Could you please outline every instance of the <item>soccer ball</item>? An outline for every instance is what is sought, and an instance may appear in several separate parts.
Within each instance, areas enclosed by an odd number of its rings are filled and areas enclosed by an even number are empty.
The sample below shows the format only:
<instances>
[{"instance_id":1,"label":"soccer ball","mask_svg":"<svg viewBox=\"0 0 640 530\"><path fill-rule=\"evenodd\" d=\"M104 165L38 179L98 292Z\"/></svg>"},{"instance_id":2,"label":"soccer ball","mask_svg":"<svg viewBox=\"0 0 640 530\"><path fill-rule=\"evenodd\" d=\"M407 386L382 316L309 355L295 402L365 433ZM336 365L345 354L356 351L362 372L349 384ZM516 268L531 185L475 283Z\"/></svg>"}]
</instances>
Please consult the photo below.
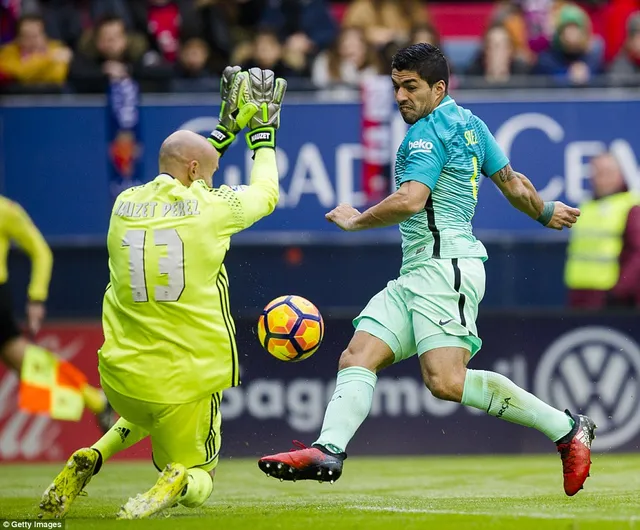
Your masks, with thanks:
<instances>
[{"instance_id":1,"label":"soccer ball","mask_svg":"<svg viewBox=\"0 0 640 530\"><path fill-rule=\"evenodd\" d=\"M274 299L264 309L258 320L258 337L261 344L268 352L279 360L293 362L301 361L311 356L318 348L322 341L324 333L324 324L321 314L313 304L304 298L294 295L287 295Z\"/></svg>"}]
</instances>

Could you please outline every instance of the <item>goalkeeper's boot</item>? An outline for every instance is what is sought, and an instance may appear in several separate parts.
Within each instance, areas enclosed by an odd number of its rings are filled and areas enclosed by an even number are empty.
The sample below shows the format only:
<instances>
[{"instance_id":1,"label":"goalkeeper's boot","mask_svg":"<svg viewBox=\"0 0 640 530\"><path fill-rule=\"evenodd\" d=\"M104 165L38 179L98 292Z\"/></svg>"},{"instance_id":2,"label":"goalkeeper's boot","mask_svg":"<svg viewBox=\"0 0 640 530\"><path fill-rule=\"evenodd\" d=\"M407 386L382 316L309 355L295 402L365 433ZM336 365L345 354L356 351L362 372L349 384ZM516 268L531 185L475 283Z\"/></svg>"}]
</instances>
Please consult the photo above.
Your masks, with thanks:
<instances>
[{"instance_id":1,"label":"goalkeeper's boot","mask_svg":"<svg viewBox=\"0 0 640 530\"><path fill-rule=\"evenodd\" d=\"M63 518L69 510L72 503L88 484L95 472L100 460L100 455L97 451L90 448L82 448L73 453L67 462L64 468L45 491L43 495L39 506L41 510L38 518Z\"/></svg>"},{"instance_id":2,"label":"goalkeeper's boot","mask_svg":"<svg viewBox=\"0 0 640 530\"><path fill-rule=\"evenodd\" d=\"M136 519L147 518L175 505L188 483L188 473L186 468L182 464L176 463L172 463L167 465L161 473L158 480L154 486L146 492L129 499L116 515L116 519Z\"/></svg>"},{"instance_id":3,"label":"goalkeeper's boot","mask_svg":"<svg viewBox=\"0 0 640 530\"><path fill-rule=\"evenodd\" d=\"M315 480L332 483L341 477L343 466L343 462L347 457L346 453L334 454L320 444L307 447L299 441L293 441L298 448L287 452L263 457L258 461L259 468L269 476L283 480L293 481L300 480Z\"/></svg>"},{"instance_id":4,"label":"goalkeeper's boot","mask_svg":"<svg viewBox=\"0 0 640 530\"><path fill-rule=\"evenodd\" d=\"M567 435L556 442L558 451L561 457L563 467L564 485L565 493L569 496L575 495L579 490L583 489L583 484L589 476L591 461L591 445L595 435L596 425L592 419L583 415L573 415L567 410L564 412L575 421L574 425L571 431Z\"/></svg>"}]
</instances>

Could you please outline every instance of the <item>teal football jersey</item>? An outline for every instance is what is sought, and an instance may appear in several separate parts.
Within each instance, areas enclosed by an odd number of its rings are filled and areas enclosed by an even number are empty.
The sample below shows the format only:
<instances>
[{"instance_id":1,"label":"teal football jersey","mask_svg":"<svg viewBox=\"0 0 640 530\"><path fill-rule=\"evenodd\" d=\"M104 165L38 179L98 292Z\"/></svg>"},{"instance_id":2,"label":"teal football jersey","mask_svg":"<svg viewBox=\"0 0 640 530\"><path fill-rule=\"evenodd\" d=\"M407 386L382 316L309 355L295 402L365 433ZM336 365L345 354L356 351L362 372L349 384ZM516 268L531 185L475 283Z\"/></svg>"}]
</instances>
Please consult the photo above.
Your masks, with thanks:
<instances>
[{"instance_id":1,"label":"teal football jersey","mask_svg":"<svg viewBox=\"0 0 640 530\"><path fill-rule=\"evenodd\" d=\"M472 221L478 198L478 188L480 173L490 177L510 162L483 121L458 104L451 97L447 96L434 111L411 126L398 150L395 168L396 187L407 181L418 181L429 187L431 191L425 209L400 224L403 255L401 274L414 269L426 260L436 258L462 258L475 257L486 259L487 254L483 244L473 236Z\"/></svg>"}]
</instances>

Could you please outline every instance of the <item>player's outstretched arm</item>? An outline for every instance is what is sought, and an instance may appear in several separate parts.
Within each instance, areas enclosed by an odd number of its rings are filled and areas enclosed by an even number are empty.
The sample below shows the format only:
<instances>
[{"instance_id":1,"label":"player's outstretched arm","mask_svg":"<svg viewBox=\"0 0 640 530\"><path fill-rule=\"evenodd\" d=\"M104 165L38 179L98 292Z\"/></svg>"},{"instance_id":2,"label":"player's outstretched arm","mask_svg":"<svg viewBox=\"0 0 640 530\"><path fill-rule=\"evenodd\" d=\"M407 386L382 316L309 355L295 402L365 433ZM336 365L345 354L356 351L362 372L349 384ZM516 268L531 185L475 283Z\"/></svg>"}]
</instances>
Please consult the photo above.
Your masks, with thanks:
<instances>
[{"instance_id":1,"label":"player's outstretched arm","mask_svg":"<svg viewBox=\"0 0 640 530\"><path fill-rule=\"evenodd\" d=\"M273 212L279 200L279 179L276 161L276 132L280 124L280 110L286 89L286 80L276 77L272 71L253 68L244 74L248 76L247 95L247 103L259 109L250 120L246 138L249 148L254 151L254 163L251 173L250 185L240 187L230 196L228 190L220 189L219 194L227 197L232 203L235 221L230 233L235 233L249 227L257 221Z\"/></svg>"},{"instance_id":2,"label":"player's outstretched arm","mask_svg":"<svg viewBox=\"0 0 640 530\"><path fill-rule=\"evenodd\" d=\"M348 204L341 204L325 215L326 219L335 224L343 230L348 231L354 231L391 226L401 223L425 208L425 205L430 193L430 188L418 181L407 181L402 184L398 190L379 203L362 213Z\"/></svg>"},{"instance_id":3,"label":"player's outstretched arm","mask_svg":"<svg viewBox=\"0 0 640 530\"><path fill-rule=\"evenodd\" d=\"M559 230L572 227L580 213L579 209L570 207L559 201L552 201L544 202L529 179L524 175L513 170L509 163L490 177L513 207L549 228Z\"/></svg>"},{"instance_id":4,"label":"player's outstretched arm","mask_svg":"<svg viewBox=\"0 0 640 530\"><path fill-rule=\"evenodd\" d=\"M242 204L243 217L241 229L245 229L274 211L279 199L279 178L276 161L275 149L269 148L261 148L255 152L253 168L251 172L250 185L236 192Z\"/></svg>"}]
</instances>

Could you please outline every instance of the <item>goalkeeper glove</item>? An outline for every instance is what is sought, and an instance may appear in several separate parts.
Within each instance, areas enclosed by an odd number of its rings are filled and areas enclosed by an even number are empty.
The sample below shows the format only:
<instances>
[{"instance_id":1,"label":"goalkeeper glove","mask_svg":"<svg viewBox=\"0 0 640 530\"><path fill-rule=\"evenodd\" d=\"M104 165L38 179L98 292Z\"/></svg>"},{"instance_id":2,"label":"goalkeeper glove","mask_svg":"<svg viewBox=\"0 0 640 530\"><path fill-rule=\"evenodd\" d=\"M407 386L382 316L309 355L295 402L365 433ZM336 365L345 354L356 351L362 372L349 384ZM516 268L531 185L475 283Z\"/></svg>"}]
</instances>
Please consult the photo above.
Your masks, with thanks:
<instances>
[{"instance_id":1,"label":"goalkeeper glove","mask_svg":"<svg viewBox=\"0 0 640 530\"><path fill-rule=\"evenodd\" d=\"M239 66L227 66L223 72L220 85L220 89L222 101L219 117L219 125L210 133L209 140L222 156L226 150L235 139L237 133L244 128L258 109L257 105L247 101L248 89L248 72L242 72Z\"/></svg>"},{"instance_id":2,"label":"goalkeeper glove","mask_svg":"<svg viewBox=\"0 0 640 530\"><path fill-rule=\"evenodd\" d=\"M248 73L248 90L247 101L258 109L249 122L250 131L246 135L246 140L249 148L255 150L264 147L275 148L276 141L275 136L280 124L280 108L287 86L286 80L279 78L275 78L274 72L270 70L262 70L258 68L251 68Z\"/></svg>"}]
</instances>

